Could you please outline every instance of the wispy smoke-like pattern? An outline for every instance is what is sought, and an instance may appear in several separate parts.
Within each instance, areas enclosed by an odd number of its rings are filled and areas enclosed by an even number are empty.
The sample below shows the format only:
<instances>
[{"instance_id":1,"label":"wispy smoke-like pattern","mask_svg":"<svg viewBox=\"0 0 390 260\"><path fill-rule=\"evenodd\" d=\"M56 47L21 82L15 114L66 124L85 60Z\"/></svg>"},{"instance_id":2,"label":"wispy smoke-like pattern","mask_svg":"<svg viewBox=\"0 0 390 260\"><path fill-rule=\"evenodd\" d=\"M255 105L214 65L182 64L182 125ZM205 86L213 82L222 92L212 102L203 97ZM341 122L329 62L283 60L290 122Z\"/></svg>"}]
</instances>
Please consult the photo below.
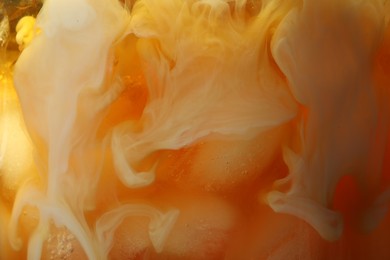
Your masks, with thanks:
<instances>
[{"instance_id":1,"label":"wispy smoke-like pattern","mask_svg":"<svg viewBox=\"0 0 390 260\"><path fill-rule=\"evenodd\" d=\"M66 259L87 257L91 259L151 257L196 258L195 253L202 259L234 258L237 250L232 244L247 229L242 223L261 223L252 219L281 218L283 212L308 223L320 237L318 244L343 239L346 215L337 194L344 181L349 179L364 200L357 208L356 229L371 232L386 218L390 197L389 157L390 5L388 1L318 0L144 0L119 2L111 0L46 0L36 20L33 39L24 48L14 68L14 82L34 156L34 172L12 187L17 190L10 217L0 207L0 215L8 225L8 236L14 251L27 245L27 258L34 259L59 257ZM279 257L300 246L297 242L292 246L287 241L283 249L268 249ZM281 219L277 226L294 228ZM261 241L261 235L247 235L254 241ZM250 253L262 243L254 243ZM1 177L6 184L7 171ZM253 253L252 257L262 257L261 253Z\"/></svg>"}]
</instances>

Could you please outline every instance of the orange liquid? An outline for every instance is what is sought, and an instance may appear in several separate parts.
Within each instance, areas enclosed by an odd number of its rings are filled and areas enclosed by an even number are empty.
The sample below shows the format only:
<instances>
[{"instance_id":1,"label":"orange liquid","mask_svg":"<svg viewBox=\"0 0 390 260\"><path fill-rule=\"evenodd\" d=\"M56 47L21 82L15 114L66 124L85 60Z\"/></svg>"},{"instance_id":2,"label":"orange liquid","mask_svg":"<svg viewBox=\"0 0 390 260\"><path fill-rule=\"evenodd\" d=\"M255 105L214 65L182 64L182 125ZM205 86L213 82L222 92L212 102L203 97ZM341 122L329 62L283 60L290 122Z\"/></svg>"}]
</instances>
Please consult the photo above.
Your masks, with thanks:
<instances>
[{"instance_id":1,"label":"orange liquid","mask_svg":"<svg viewBox=\"0 0 390 260\"><path fill-rule=\"evenodd\" d=\"M62 3L65 11L86 10L86 14L72 12L76 20L59 20L64 23L49 35L49 25L57 25L53 14L56 7L55 1L47 1L38 20L43 31L22 53L13 71L1 83L4 105L0 115L2 142L6 142L0 178L0 259L94 259L386 259L390 257L390 214L387 210L390 203L390 133L389 129L390 43L389 4L328 1L201 1L138 1L126 12L120 4L103 0Z\"/></svg>"}]
</instances>

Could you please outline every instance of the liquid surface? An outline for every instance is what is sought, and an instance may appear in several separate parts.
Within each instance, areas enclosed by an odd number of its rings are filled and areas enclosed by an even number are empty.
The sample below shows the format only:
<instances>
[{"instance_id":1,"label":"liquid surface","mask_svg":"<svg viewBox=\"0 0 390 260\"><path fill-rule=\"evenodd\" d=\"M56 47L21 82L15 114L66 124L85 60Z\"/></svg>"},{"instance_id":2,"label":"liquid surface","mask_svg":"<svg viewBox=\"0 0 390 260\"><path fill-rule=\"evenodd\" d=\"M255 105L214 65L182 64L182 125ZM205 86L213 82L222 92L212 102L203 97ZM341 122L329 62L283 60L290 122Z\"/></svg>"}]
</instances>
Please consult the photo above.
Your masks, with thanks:
<instances>
[{"instance_id":1,"label":"liquid surface","mask_svg":"<svg viewBox=\"0 0 390 260\"><path fill-rule=\"evenodd\" d=\"M28 14L11 16L3 7L3 26L0 30L1 72L0 85L0 259L328 259L388 259L390 250L386 243L390 240L390 148L389 144L390 80L390 1L288 0L144 0L119 2L114 0L47 0L42 4L34 2Z\"/></svg>"}]
</instances>

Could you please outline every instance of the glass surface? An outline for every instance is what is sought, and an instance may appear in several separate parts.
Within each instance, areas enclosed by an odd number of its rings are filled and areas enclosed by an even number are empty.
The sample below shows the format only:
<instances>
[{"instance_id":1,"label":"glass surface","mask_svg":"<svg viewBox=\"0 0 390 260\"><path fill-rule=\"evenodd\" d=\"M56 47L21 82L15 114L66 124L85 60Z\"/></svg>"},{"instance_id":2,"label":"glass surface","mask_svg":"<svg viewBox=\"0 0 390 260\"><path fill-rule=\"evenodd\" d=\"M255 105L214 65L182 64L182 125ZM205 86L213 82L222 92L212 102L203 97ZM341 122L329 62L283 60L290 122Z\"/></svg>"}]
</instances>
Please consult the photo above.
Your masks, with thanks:
<instances>
[{"instance_id":1,"label":"glass surface","mask_svg":"<svg viewBox=\"0 0 390 260\"><path fill-rule=\"evenodd\" d=\"M126 1L106 0L70 0L16 1L7 0L0 3L0 259L390 259L390 253L390 147L389 143L390 95L390 1L320 0L143 0Z\"/></svg>"}]
</instances>

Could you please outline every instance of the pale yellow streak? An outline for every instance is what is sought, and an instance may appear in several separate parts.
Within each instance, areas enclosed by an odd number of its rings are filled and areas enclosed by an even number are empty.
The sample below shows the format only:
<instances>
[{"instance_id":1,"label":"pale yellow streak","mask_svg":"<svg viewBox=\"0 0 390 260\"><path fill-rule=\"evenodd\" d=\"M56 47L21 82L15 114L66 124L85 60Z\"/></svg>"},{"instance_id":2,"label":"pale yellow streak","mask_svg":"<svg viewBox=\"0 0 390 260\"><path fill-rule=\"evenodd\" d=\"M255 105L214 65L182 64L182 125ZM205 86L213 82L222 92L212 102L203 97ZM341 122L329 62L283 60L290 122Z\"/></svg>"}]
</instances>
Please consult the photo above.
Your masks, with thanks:
<instances>
[{"instance_id":1,"label":"pale yellow streak","mask_svg":"<svg viewBox=\"0 0 390 260\"><path fill-rule=\"evenodd\" d=\"M7 199L13 197L21 183L27 178L32 175L33 164L32 145L25 128L17 95L12 84L12 74L4 72L0 80L0 177L2 185L2 195Z\"/></svg>"},{"instance_id":2,"label":"pale yellow streak","mask_svg":"<svg viewBox=\"0 0 390 260\"><path fill-rule=\"evenodd\" d=\"M35 27L35 18L31 16L26 16L22 18L21 18L18 23L16 27L16 31L17 33L16 37L16 41L19 46L19 49L22 50L28 46L34 37L38 32L38 31Z\"/></svg>"}]
</instances>

